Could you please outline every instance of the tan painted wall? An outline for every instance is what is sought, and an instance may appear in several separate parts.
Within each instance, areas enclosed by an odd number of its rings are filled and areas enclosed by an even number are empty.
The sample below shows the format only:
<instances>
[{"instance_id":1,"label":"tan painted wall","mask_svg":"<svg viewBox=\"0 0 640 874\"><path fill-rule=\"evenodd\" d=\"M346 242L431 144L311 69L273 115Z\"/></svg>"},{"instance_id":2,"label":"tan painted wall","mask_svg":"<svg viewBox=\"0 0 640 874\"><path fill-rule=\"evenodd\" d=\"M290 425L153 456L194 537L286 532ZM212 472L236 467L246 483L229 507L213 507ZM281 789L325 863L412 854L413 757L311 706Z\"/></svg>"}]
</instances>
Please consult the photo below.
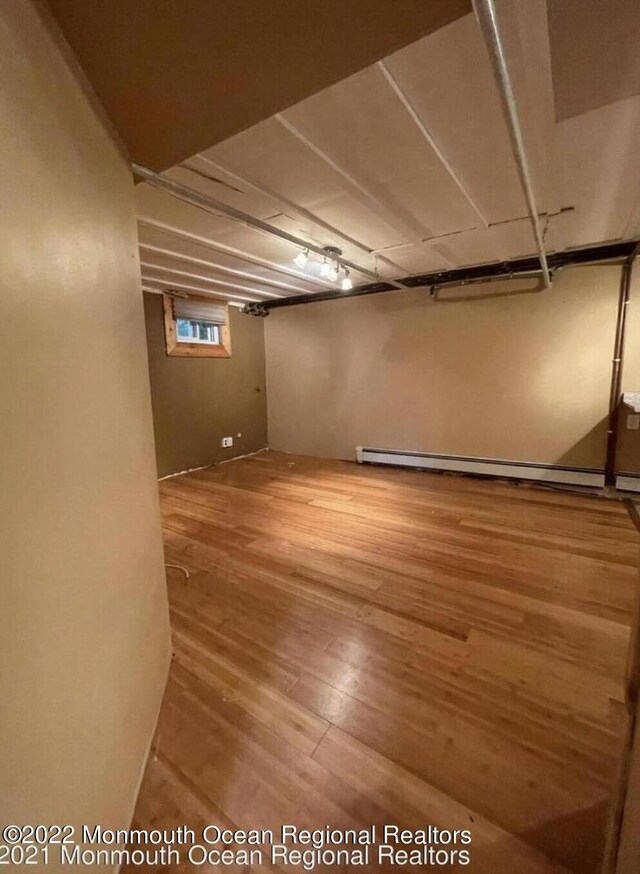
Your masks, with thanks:
<instances>
[{"instance_id":1,"label":"tan painted wall","mask_svg":"<svg viewBox=\"0 0 640 874\"><path fill-rule=\"evenodd\" d=\"M163 690L170 651L142 309L130 173L28 0L4 0L0 6L0 165L2 169L1 252L0 395L2 399L0 513L2 569L1 602L0 821L20 823L97 823L120 828L128 824L141 771ZM52 860L47 871L61 870Z\"/></svg>"},{"instance_id":2,"label":"tan painted wall","mask_svg":"<svg viewBox=\"0 0 640 874\"><path fill-rule=\"evenodd\" d=\"M232 354L230 359L168 357L166 353L161 295L145 293L145 312L158 473L162 476L258 450L266 446L267 432L264 333L264 320L242 314L236 307L229 307ZM221 443L222 436L233 436L234 446L223 450Z\"/></svg>"},{"instance_id":3,"label":"tan painted wall","mask_svg":"<svg viewBox=\"0 0 640 874\"><path fill-rule=\"evenodd\" d=\"M330 457L353 458L358 445L594 467L604 467L608 401L620 268L612 266L569 269L559 274L550 292L451 302L430 302L427 290L391 293L275 310L266 321L267 378L270 446L278 450ZM510 284L476 287L473 294L506 292ZM638 321L628 345L640 342Z\"/></svg>"}]
</instances>

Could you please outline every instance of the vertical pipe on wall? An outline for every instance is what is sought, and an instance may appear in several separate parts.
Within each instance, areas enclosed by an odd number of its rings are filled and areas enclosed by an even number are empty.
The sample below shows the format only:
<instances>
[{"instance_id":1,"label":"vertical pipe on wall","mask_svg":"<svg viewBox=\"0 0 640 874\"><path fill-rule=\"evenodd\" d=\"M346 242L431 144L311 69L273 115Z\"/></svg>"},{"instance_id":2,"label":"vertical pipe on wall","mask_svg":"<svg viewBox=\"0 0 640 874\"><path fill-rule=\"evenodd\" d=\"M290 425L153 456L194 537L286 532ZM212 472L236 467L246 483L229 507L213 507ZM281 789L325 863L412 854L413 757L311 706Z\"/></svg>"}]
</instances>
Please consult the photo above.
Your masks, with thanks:
<instances>
[{"instance_id":1,"label":"vertical pipe on wall","mask_svg":"<svg viewBox=\"0 0 640 874\"><path fill-rule=\"evenodd\" d=\"M616 451L618 435L618 410L620 398L622 381L622 365L624 350L627 315L629 303L633 263L640 247L636 246L623 265L621 275L613 358L610 390L605 473L605 485L614 485L616 477Z\"/></svg>"}]
</instances>

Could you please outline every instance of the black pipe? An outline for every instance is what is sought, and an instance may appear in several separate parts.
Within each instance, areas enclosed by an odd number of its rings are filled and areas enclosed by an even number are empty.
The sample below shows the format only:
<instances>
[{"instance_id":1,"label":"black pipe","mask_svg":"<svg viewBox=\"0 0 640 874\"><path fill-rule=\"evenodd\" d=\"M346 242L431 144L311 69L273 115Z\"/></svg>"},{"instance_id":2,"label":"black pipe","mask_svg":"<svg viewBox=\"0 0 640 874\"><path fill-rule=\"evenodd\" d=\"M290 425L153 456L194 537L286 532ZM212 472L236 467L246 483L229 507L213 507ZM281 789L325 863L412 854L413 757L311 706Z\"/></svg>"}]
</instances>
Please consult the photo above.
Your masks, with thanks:
<instances>
[{"instance_id":1,"label":"black pipe","mask_svg":"<svg viewBox=\"0 0 640 874\"><path fill-rule=\"evenodd\" d=\"M616 456L619 428L619 405L621 392L625 338L633 264L640 245L637 242L623 264L621 275L615 337L610 389L606 456L605 475L605 485L614 485L616 477Z\"/></svg>"},{"instance_id":2,"label":"black pipe","mask_svg":"<svg viewBox=\"0 0 640 874\"><path fill-rule=\"evenodd\" d=\"M436 286L447 283L463 284L468 281L490 280L498 277L503 278L512 275L515 279L520 274L541 270L537 257L501 262L495 262L472 267L460 268L428 274L409 276L399 281L408 289ZM331 290L279 298L269 301L248 304L243 310L249 314L262 316L267 315L272 309L322 301L342 299L399 290L387 282L381 281L358 287L349 291ZM547 259L549 268L553 270L567 266L617 260L628 259L637 247L638 241L628 241L560 252L549 255Z\"/></svg>"}]
</instances>

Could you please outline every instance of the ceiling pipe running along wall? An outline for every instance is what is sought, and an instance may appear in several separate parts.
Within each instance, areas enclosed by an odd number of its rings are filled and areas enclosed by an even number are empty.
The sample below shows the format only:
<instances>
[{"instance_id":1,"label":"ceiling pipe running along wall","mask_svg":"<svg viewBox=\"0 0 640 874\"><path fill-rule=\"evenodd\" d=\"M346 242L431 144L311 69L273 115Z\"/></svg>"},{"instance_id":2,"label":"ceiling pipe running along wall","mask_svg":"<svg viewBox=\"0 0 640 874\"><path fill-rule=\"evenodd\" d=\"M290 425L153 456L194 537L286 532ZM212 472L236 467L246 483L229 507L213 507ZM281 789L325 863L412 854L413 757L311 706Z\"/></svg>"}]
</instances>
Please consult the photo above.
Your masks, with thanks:
<instances>
[{"instance_id":1,"label":"ceiling pipe running along wall","mask_svg":"<svg viewBox=\"0 0 640 874\"><path fill-rule=\"evenodd\" d=\"M515 279L522 280L532 279L541 280L537 286L528 290L533 292L537 292L545 289L544 278L541 270L526 271L524 270L517 274L511 274L497 275L493 276L488 279L483 277L466 279L459 281L454 281L434 283L431 287L430 291L431 297L435 300L439 300L438 292L441 290L465 288L475 285L479 285L503 281L510 281Z\"/></svg>"},{"instance_id":2,"label":"ceiling pipe running along wall","mask_svg":"<svg viewBox=\"0 0 640 874\"><path fill-rule=\"evenodd\" d=\"M449 270L403 277L404 290L446 285L463 285L473 281L492 282L506 277L516 279L541 271L538 257L527 257L510 261L494 262ZM549 270L557 270L568 266L604 263L619 263L628 257L637 244L638 240L632 240L586 247L553 253L548 257ZM287 296L276 300L248 305L244 311L257 316L265 316L273 309L330 300L337 300L395 291L394 286L382 281L358 287L348 291L331 290L294 296Z\"/></svg>"},{"instance_id":3,"label":"ceiling pipe running along wall","mask_svg":"<svg viewBox=\"0 0 640 874\"><path fill-rule=\"evenodd\" d=\"M494 0L472 0L474 11L488 51L498 89L516 163L527 206L546 288L550 287L551 281L544 244L543 235L540 227L530 171L518 114L517 106L506 61L504 48L498 24Z\"/></svg>"},{"instance_id":4,"label":"ceiling pipe running along wall","mask_svg":"<svg viewBox=\"0 0 640 874\"><path fill-rule=\"evenodd\" d=\"M156 173L133 162L132 167L134 176L178 199L211 213L239 222L254 229L282 239L303 250L311 251L323 257L327 256L326 249L287 232L230 205L181 184L169 178ZM379 280L378 274L338 255L332 255L331 259L342 266L375 280ZM401 282L387 278L386 282L397 288L402 289L406 287Z\"/></svg>"}]
</instances>

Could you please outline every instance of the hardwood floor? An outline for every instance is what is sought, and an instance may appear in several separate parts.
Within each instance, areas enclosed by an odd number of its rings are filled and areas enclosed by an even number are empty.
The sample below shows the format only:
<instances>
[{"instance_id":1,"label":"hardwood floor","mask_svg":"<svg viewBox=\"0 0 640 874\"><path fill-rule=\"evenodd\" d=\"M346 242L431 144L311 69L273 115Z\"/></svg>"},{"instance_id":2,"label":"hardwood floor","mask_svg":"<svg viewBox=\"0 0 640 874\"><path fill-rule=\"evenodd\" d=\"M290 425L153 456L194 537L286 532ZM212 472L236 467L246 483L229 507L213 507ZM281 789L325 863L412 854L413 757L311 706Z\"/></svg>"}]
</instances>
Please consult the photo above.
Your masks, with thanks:
<instances>
[{"instance_id":1,"label":"hardwood floor","mask_svg":"<svg viewBox=\"0 0 640 874\"><path fill-rule=\"evenodd\" d=\"M134 820L136 827L218 824L234 828L276 828L288 821L304 827L362 828L373 824L472 829L470 870L490 874L597 871L624 723L623 678L631 615L638 578L638 534L621 503L509 484L266 453L160 483L167 561L187 565L192 575L186 583L177 570L168 570L174 653L169 683ZM271 870L269 864L241 870Z\"/></svg>"}]
</instances>

